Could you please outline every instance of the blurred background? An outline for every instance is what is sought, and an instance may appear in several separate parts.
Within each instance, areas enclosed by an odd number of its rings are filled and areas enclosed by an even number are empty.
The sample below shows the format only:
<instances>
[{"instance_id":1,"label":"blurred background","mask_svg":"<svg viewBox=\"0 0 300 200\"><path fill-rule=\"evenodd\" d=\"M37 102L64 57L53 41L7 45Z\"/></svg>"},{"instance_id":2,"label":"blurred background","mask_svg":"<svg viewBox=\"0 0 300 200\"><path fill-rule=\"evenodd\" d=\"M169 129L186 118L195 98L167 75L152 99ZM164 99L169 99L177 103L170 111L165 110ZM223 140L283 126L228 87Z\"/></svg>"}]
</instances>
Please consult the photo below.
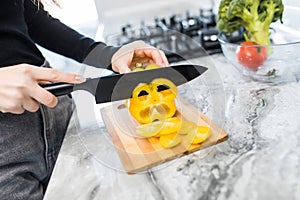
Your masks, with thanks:
<instances>
[{"instance_id":1,"label":"blurred background","mask_svg":"<svg viewBox=\"0 0 300 200\"><path fill-rule=\"evenodd\" d=\"M130 24L131 28L136 28L146 24L146 25L150 25L154 24L156 18L168 18L173 15L184 16L189 15L191 16L199 14L199 10L202 9L206 10L211 9L216 13L219 5L219 0L154 0L150 1L142 0L111 0L107 1L103 0L59 0L61 7L59 8L53 5L44 5L50 14L85 35L99 41L110 42L106 40L112 35L120 34L125 26ZM80 73L83 68L89 68L93 74L98 70L78 63L72 60L58 55L40 47L40 48L45 56L50 62L53 67L65 71ZM293 27L300 31L297 24L289 19L297 18L300 11L300 1L296 0L283 0L284 3L287 10L291 10L294 12L284 12L284 23L286 26Z\"/></svg>"},{"instance_id":2,"label":"blurred background","mask_svg":"<svg viewBox=\"0 0 300 200\"><path fill-rule=\"evenodd\" d=\"M192 15L198 13L200 8L208 9L215 8L218 0L163 0L165 1L155 0L150 1L142 0L112 0L108 1L102 0L59 0L60 8L59 8L54 5L45 5L46 8L52 16L56 17L66 24L82 33L99 41L107 42L106 39L111 35L121 33L122 26L129 24L138 27L143 22L148 25L152 25L155 18L168 17L174 14L186 15L187 10ZM83 65L64 57L58 55L40 47L40 48L45 56L50 62L53 67L66 71L79 72ZM93 71L95 69L89 69Z\"/></svg>"}]
</instances>

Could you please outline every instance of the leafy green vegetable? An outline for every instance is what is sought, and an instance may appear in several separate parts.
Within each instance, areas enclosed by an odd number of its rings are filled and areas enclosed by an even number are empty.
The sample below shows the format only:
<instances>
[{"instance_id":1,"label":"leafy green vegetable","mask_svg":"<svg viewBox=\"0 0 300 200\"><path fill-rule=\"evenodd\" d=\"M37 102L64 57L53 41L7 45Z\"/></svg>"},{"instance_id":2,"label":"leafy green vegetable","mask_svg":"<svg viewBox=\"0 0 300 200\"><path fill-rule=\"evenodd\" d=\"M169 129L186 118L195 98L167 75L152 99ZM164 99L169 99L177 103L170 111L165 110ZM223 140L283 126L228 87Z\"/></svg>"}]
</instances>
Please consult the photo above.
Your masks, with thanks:
<instances>
[{"instance_id":1,"label":"leafy green vegetable","mask_svg":"<svg viewBox=\"0 0 300 200\"><path fill-rule=\"evenodd\" d=\"M221 0L219 6L217 21L217 26L219 31L227 34L231 34L235 31L240 30L242 26L245 31L244 36L247 41L252 41L262 45L266 45L270 44L270 24L279 20L282 24L282 18L284 7L282 0Z\"/></svg>"}]
</instances>

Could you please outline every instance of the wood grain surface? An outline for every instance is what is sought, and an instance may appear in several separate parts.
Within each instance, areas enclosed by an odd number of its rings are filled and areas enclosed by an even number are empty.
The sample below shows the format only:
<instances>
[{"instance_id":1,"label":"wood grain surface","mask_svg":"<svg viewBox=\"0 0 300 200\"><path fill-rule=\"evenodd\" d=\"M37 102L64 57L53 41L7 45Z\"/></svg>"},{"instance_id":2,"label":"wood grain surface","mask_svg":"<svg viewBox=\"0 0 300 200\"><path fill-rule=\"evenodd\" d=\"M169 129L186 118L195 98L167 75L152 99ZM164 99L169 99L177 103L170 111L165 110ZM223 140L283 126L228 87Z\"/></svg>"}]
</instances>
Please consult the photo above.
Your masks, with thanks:
<instances>
[{"instance_id":1,"label":"wood grain surface","mask_svg":"<svg viewBox=\"0 0 300 200\"><path fill-rule=\"evenodd\" d=\"M139 124L130 114L125 105L125 101L121 101L115 102L111 105L101 109L102 118L109 133L123 165L125 171L129 174L141 172L150 168L182 156L202 149L223 141L227 139L228 135L225 131L206 116L199 111L191 104L187 100L177 98L177 111L176 116L187 121L191 121L199 125L209 126L211 128L212 132L211 136L202 144L192 145L188 142L185 135L183 135L182 142L178 145L172 148L167 149L162 147L159 142L159 139L154 137L150 138L142 138L135 134L135 129Z\"/></svg>"}]
</instances>

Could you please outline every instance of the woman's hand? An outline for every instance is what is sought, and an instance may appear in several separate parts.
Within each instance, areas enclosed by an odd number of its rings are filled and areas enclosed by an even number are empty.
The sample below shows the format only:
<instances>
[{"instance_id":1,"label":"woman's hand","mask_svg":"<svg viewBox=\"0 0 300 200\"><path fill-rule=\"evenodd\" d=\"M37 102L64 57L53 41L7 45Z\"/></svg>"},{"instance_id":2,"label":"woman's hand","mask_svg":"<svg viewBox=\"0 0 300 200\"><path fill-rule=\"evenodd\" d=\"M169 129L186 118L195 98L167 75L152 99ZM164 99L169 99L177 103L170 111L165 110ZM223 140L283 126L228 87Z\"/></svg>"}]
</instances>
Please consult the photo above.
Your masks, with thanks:
<instances>
[{"instance_id":1,"label":"woman's hand","mask_svg":"<svg viewBox=\"0 0 300 200\"><path fill-rule=\"evenodd\" d=\"M136 41L131 43L130 43L121 47L113 56L111 62L112 60L112 69L117 72L122 73L126 73L131 71L130 68L135 67L136 62L137 63L145 63L143 64L155 63L160 66L163 67L170 65L163 51L146 44L145 42L141 41Z\"/></svg>"},{"instance_id":2,"label":"woman's hand","mask_svg":"<svg viewBox=\"0 0 300 200\"><path fill-rule=\"evenodd\" d=\"M57 98L52 94L46 90L42 88L39 84L54 82L58 82L79 83L84 81L84 78L78 75L59 71L54 69L38 67L27 64L21 64L12 66L0 68L0 112L9 112L17 114L21 114L26 110L33 112L37 111L39 108L38 102L43 104L49 107L54 107L57 103Z\"/></svg>"}]
</instances>

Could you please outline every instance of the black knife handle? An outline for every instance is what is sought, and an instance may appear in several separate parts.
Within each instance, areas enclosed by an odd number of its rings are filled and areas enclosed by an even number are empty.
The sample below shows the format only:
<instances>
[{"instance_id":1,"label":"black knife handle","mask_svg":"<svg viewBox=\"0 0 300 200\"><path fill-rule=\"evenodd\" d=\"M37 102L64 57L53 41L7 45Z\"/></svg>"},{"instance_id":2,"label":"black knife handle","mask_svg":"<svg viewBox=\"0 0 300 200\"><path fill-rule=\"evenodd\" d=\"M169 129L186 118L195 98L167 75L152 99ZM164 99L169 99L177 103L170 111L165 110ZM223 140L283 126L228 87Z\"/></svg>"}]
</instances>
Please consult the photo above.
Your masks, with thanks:
<instances>
[{"instance_id":1,"label":"black knife handle","mask_svg":"<svg viewBox=\"0 0 300 200\"><path fill-rule=\"evenodd\" d=\"M74 84L67 83L55 82L57 83L53 83L41 85L41 87L52 93L52 94L56 96L60 96L64 95L69 94L74 90Z\"/></svg>"}]
</instances>

